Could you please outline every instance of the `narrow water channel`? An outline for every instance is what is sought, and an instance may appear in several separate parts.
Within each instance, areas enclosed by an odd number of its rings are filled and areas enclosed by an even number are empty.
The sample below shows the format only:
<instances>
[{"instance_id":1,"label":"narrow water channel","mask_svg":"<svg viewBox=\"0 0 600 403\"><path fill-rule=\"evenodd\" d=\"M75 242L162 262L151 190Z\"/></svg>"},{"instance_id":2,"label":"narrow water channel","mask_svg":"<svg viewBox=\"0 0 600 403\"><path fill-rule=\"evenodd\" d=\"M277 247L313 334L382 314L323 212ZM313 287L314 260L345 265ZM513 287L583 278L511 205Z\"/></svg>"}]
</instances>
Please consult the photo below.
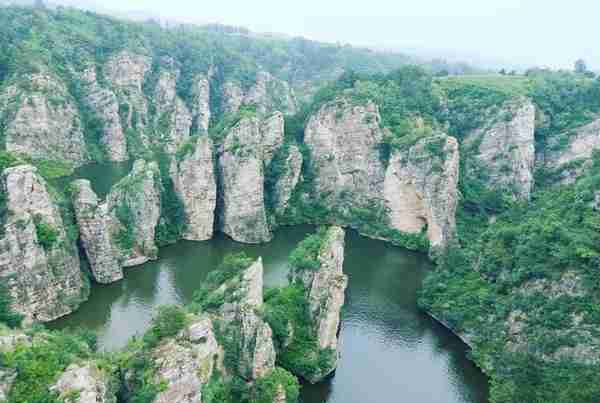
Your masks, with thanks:
<instances>
[{"instance_id":1,"label":"narrow water channel","mask_svg":"<svg viewBox=\"0 0 600 403\"><path fill-rule=\"evenodd\" d=\"M417 309L416 292L430 265L424 256L362 237L352 231L347 231L344 272L349 276L341 333L342 356L335 376L317 385L304 385L302 389L302 403L487 403L487 378L466 358L467 348L455 336ZM288 255L298 242L314 229L307 226L278 229L272 242L265 245L241 245L221 236L207 242L181 242L162 249L158 261L127 270L125 280L106 286L94 285L89 300L75 313L50 324L51 328L84 327L97 331L101 348L111 350L124 346L130 337L144 332L156 307L162 304L186 304L209 272L215 268L226 253L242 251L253 257L263 256L265 268L265 285L269 287L284 284L286 280Z\"/></svg>"}]
</instances>

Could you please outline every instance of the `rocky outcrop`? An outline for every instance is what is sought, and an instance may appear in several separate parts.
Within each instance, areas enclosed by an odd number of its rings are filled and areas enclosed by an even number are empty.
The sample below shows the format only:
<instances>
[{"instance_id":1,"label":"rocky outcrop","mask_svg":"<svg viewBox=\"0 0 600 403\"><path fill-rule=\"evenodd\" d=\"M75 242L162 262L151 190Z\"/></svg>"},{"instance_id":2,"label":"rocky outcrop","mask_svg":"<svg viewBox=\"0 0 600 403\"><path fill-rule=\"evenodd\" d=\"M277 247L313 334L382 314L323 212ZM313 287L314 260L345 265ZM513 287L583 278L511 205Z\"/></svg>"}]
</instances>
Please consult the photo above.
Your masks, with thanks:
<instances>
[{"instance_id":1,"label":"rocky outcrop","mask_svg":"<svg viewBox=\"0 0 600 403\"><path fill-rule=\"evenodd\" d=\"M86 300L88 290L82 276L79 259L75 242L69 238L59 210L49 192L47 184L34 167L25 165L6 169L1 175L1 192L5 195L6 213L0 231L0 276L2 283L6 285L12 297L14 310L24 315L27 321L49 321L72 312L82 300Z\"/></svg>"},{"instance_id":2,"label":"rocky outcrop","mask_svg":"<svg viewBox=\"0 0 600 403\"><path fill-rule=\"evenodd\" d=\"M258 243L270 241L271 235L267 220L264 198L264 162L261 129L261 122L256 118L244 118L229 130L219 151L218 176L219 190L218 209L220 230L236 241L248 243Z\"/></svg>"},{"instance_id":3,"label":"rocky outcrop","mask_svg":"<svg viewBox=\"0 0 600 403\"><path fill-rule=\"evenodd\" d=\"M93 112L102 122L102 136L100 140L108 160L118 162L127 160L128 156L127 151L127 144L123 128L122 129L119 113L119 103L117 97L114 92L107 88L102 87L97 81L96 67L94 66L85 70L81 76L85 101Z\"/></svg>"},{"instance_id":4,"label":"rocky outcrop","mask_svg":"<svg viewBox=\"0 0 600 403\"><path fill-rule=\"evenodd\" d=\"M152 138L153 141L159 141L158 145L164 147L166 151L172 154L177 150L180 145L188 139L192 126L192 122L193 118L185 103L181 98L177 96L177 81L180 74L178 69L174 65L174 61L170 58L163 58L161 65L165 67L160 71L157 84L154 90L154 96L153 103L155 111L155 134Z\"/></svg>"},{"instance_id":5,"label":"rocky outcrop","mask_svg":"<svg viewBox=\"0 0 600 403\"><path fill-rule=\"evenodd\" d=\"M52 160L70 163L74 166L83 165L87 160L86 147L77 108L67 89L66 85L58 78L47 73L38 73L24 77L22 81L8 86L0 97L0 116L4 114L6 146L7 151L26 155L36 159Z\"/></svg>"},{"instance_id":6,"label":"rocky outcrop","mask_svg":"<svg viewBox=\"0 0 600 403\"><path fill-rule=\"evenodd\" d=\"M272 198L275 214L278 216L282 216L288 207L290 199L300 179L303 161L303 158L299 148L295 145L289 145L288 154L283 163L282 172L276 182L272 191Z\"/></svg>"},{"instance_id":7,"label":"rocky outcrop","mask_svg":"<svg viewBox=\"0 0 600 403\"><path fill-rule=\"evenodd\" d=\"M216 340L211 319L205 316L195 318L177 337L168 339L162 343L152 351L153 362L155 369L155 383L164 385L164 388L152 402L156 403L193 403L202 401L202 387L209 382L215 370L224 373L223 362L224 352Z\"/></svg>"},{"instance_id":8,"label":"rocky outcrop","mask_svg":"<svg viewBox=\"0 0 600 403\"><path fill-rule=\"evenodd\" d=\"M238 374L248 381L256 380L274 369L276 355L272 337L272 331L270 327L258 314L263 304L263 270L262 259L260 258L238 276L222 285L215 293L223 295L226 301L215 318L222 333L234 331L238 337L232 337L233 341L239 345L235 349L240 352L236 370Z\"/></svg>"},{"instance_id":9,"label":"rocky outcrop","mask_svg":"<svg viewBox=\"0 0 600 403\"><path fill-rule=\"evenodd\" d=\"M586 125L572 130L568 133L563 133L549 139L547 147L538 156L538 163L545 168L559 173L561 182L566 183L571 183L591 166L591 160L593 152L600 149L600 118Z\"/></svg>"},{"instance_id":10,"label":"rocky outcrop","mask_svg":"<svg viewBox=\"0 0 600 403\"><path fill-rule=\"evenodd\" d=\"M266 118L261 121L260 131L261 143L263 155L263 162L264 166L268 166L272 162L275 152L283 145L284 139L284 115L280 112L275 112L274 114Z\"/></svg>"},{"instance_id":11,"label":"rocky outcrop","mask_svg":"<svg viewBox=\"0 0 600 403\"><path fill-rule=\"evenodd\" d=\"M421 140L415 145L404 151L395 151L392 155L385 175L384 190L385 202L389 212L389 223L392 228L407 233L419 233L426 227L429 240L433 248L444 248L455 234L455 213L458 199L459 155L457 140L445 135L438 135Z\"/></svg>"},{"instance_id":12,"label":"rocky outcrop","mask_svg":"<svg viewBox=\"0 0 600 403\"><path fill-rule=\"evenodd\" d=\"M160 216L160 175L157 163L137 159L130 174L114 186L107 198L109 209L114 218L115 230L113 234L121 253L121 259L123 267L135 266L157 258L158 250L155 241L155 232ZM123 238L129 238L130 242Z\"/></svg>"},{"instance_id":13,"label":"rocky outcrop","mask_svg":"<svg viewBox=\"0 0 600 403\"><path fill-rule=\"evenodd\" d=\"M311 319L320 349L330 349L336 352L335 357L326 368L320 366L320 373L308 380L313 383L325 377L335 369L337 365L338 332L340 324L341 311L345 298L344 294L348 281L347 276L343 273L344 251L344 243L345 231L339 227L331 227L327 231L321 245L318 256L319 268L315 270L292 267L292 281L300 281L305 287L309 310L309 315Z\"/></svg>"},{"instance_id":14,"label":"rocky outcrop","mask_svg":"<svg viewBox=\"0 0 600 403\"><path fill-rule=\"evenodd\" d=\"M58 394L60 399L66 403L117 403L116 392L112 386L110 377L93 362L84 362L77 364L71 364L61 375L56 383L50 389Z\"/></svg>"},{"instance_id":15,"label":"rocky outcrop","mask_svg":"<svg viewBox=\"0 0 600 403\"><path fill-rule=\"evenodd\" d=\"M258 71L255 82L248 89L244 89L240 83L236 81L226 81L222 87L222 101L221 110L226 114L236 113L242 105L256 105L258 116L265 116L276 111L280 111L289 114L294 114L297 109L296 101L294 93L288 83L275 77L266 71Z\"/></svg>"},{"instance_id":16,"label":"rocky outcrop","mask_svg":"<svg viewBox=\"0 0 600 403\"><path fill-rule=\"evenodd\" d=\"M92 189L89 181L83 179L72 182L72 199L82 245L87 257L91 271L96 281L103 284L115 282L123 278L123 272L111 234L111 230L113 217L109 213L109 207L107 203L101 203Z\"/></svg>"},{"instance_id":17,"label":"rocky outcrop","mask_svg":"<svg viewBox=\"0 0 600 403\"><path fill-rule=\"evenodd\" d=\"M211 116L210 103L210 78L212 74L212 70L206 75L199 75L195 78L192 90L193 103L192 107L193 121L193 126L196 132L201 135L208 133L209 124Z\"/></svg>"},{"instance_id":18,"label":"rocky outcrop","mask_svg":"<svg viewBox=\"0 0 600 403\"><path fill-rule=\"evenodd\" d=\"M98 283L110 283L123 278L123 267L135 266L157 258L158 249L155 243L155 233L160 217L160 175L156 163L137 160L130 174L113 187L105 202L100 202L87 180L74 181L73 204L83 246L95 279Z\"/></svg>"},{"instance_id":19,"label":"rocky outcrop","mask_svg":"<svg viewBox=\"0 0 600 403\"><path fill-rule=\"evenodd\" d=\"M516 199L525 200L529 198L533 184L533 171L535 160L534 140L535 118L535 107L529 98L518 98L507 101L502 107L486 112L486 123L480 128L475 130L467 135L464 139L467 174L480 177L484 176L486 185L489 189L506 191Z\"/></svg>"},{"instance_id":20,"label":"rocky outcrop","mask_svg":"<svg viewBox=\"0 0 600 403\"><path fill-rule=\"evenodd\" d=\"M119 100L121 121L124 127L138 131L144 144L147 145L148 139L143 132L148 122L147 116L148 112L148 105L143 90L143 85L146 75L150 71L151 65L151 58L141 54L137 54L124 50L112 56L108 61L104 69L104 74L106 79L117 95Z\"/></svg>"},{"instance_id":21,"label":"rocky outcrop","mask_svg":"<svg viewBox=\"0 0 600 403\"><path fill-rule=\"evenodd\" d=\"M213 143L207 135L201 135L195 139L191 146L191 150L171 162L170 175L176 192L183 204L187 223L185 230L182 235L184 239L200 241L212 238L214 222L214 215L216 204L216 178L214 170L213 153Z\"/></svg>"},{"instance_id":22,"label":"rocky outcrop","mask_svg":"<svg viewBox=\"0 0 600 403\"><path fill-rule=\"evenodd\" d=\"M380 145L383 139L383 132L380 128L380 117L378 108L372 101L364 105L355 105L350 100L341 98L322 106L319 111L310 118L306 127L304 139L310 153L310 169L314 175L314 194L335 212L344 213L354 206L360 206L382 199L384 176L384 167L380 157Z\"/></svg>"}]
</instances>

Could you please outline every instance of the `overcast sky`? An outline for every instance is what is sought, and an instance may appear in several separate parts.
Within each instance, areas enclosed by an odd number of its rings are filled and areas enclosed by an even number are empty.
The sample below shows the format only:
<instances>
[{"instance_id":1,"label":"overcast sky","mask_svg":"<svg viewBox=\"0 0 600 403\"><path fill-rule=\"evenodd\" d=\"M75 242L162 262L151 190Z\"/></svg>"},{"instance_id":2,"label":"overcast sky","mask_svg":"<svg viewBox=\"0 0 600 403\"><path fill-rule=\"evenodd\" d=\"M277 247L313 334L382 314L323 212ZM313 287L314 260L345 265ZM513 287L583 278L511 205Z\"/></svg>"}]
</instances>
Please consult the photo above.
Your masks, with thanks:
<instances>
[{"instance_id":1,"label":"overcast sky","mask_svg":"<svg viewBox=\"0 0 600 403\"><path fill-rule=\"evenodd\" d=\"M140 11L189 22L216 22L247 27L254 31L283 33L304 36L311 39L401 50L417 50L433 56L437 54L451 58L511 63L529 66L534 65L570 68L578 57L584 58L592 69L600 69L600 0L360 0L303 0L295 1L273 0L103 0L98 2L103 7L121 11ZM63 0L67 2L83 0Z\"/></svg>"}]
</instances>

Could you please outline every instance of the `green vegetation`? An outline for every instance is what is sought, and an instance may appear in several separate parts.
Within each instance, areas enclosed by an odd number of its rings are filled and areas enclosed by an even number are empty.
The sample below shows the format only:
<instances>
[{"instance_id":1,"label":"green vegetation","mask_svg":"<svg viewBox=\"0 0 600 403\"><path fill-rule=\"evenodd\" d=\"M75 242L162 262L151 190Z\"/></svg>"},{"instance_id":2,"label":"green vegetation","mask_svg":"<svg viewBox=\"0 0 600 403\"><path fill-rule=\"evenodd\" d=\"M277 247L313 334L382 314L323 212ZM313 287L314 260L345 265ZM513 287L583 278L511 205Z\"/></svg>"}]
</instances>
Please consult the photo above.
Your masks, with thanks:
<instances>
[{"instance_id":1,"label":"green vegetation","mask_svg":"<svg viewBox=\"0 0 600 403\"><path fill-rule=\"evenodd\" d=\"M115 214L121 225L120 231L116 234L115 239L118 246L123 250L131 250L135 244L135 229L131 209L126 201L123 201L117 205L115 209Z\"/></svg>"},{"instance_id":2,"label":"green vegetation","mask_svg":"<svg viewBox=\"0 0 600 403\"><path fill-rule=\"evenodd\" d=\"M39 216L34 218L35 223L37 239L38 243L46 250L50 250L55 243L58 239L58 231L49 224L43 222Z\"/></svg>"},{"instance_id":3,"label":"green vegetation","mask_svg":"<svg viewBox=\"0 0 600 403\"><path fill-rule=\"evenodd\" d=\"M17 344L14 350L0 353L0 362L3 367L16 370L17 376L8 396L8 403L17 403L30 402L34 403L51 402L59 402L56 392L50 392L49 387L55 383L59 375L74 361L93 357L94 337L91 333L61 332L46 332L34 335L31 343L21 342Z\"/></svg>"},{"instance_id":4,"label":"green vegetation","mask_svg":"<svg viewBox=\"0 0 600 403\"><path fill-rule=\"evenodd\" d=\"M316 270L320 267L319 254L327 234L327 227L320 227L316 233L309 236L301 242L299 244L292 252L289 258L290 265L296 269L305 270Z\"/></svg>"},{"instance_id":5,"label":"green vegetation","mask_svg":"<svg viewBox=\"0 0 600 403\"><path fill-rule=\"evenodd\" d=\"M160 175L160 182L162 186L160 190L160 205L161 217L158 225L156 229L155 238L158 246L163 246L167 244L173 243L180 239L188 224L183 203L174 188L173 181L169 172L171 161L171 157L166 154L164 150L156 150L155 154L157 157Z\"/></svg>"},{"instance_id":6,"label":"green vegetation","mask_svg":"<svg viewBox=\"0 0 600 403\"><path fill-rule=\"evenodd\" d=\"M291 374L283 368L276 368L258 380L255 387L255 396L251 399L251 403L271 403L275 401L280 387L283 387L286 397L286 403L295 403L298 401L299 393L299 387L297 379Z\"/></svg>"},{"instance_id":7,"label":"green vegetation","mask_svg":"<svg viewBox=\"0 0 600 403\"><path fill-rule=\"evenodd\" d=\"M444 320L454 331L475 333L473 357L492 377L492 403L533 401L582 403L592 401L592 396L598 396L598 365L578 363L569 355L560 359L559 349L595 344L599 334L600 316L598 312L600 279L597 268L600 251L600 224L595 205L595 192L600 182L600 162L596 156L593 169L575 184L537 191L530 203L513 204L497 217L494 223L486 225L484 217L474 225L468 222L477 218L464 211L459 216L459 245L451 248L438 267L425 281L420 300L421 306ZM516 319L521 324L517 340L508 331L507 324ZM572 370L580 371L589 381L577 387ZM512 338L520 347L516 353L508 350L505 343Z\"/></svg>"},{"instance_id":8,"label":"green vegetation","mask_svg":"<svg viewBox=\"0 0 600 403\"><path fill-rule=\"evenodd\" d=\"M144 342L151 348L157 345L164 338L176 336L180 331L184 329L188 321L186 313L181 307L170 305L158 307L156 314L153 319L150 329L144 334Z\"/></svg>"},{"instance_id":9,"label":"green vegetation","mask_svg":"<svg viewBox=\"0 0 600 403\"><path fill-rule=\"evenodd\" d=\"M253 263L253 259L249 258L244 252L226 255L217 269L209 273L206 280L200 289L194 293L193 302L197 309L206 310L211 310L218 309L225 301L225 295L218 293L212 293L220 286L238 276L241 272L249 267Z\"/></svg>"},{"instance_id":10,"label":"green vegetation","mask_svg":"<svg viewBox=\"0 0 600 403\"><path fill-rule=\"evenodd\" d=\"M0 324L4 324L11 328L19 327L23 319L23 316L19 314L14 312L11 306L12 304L12 299L10 295L8 290L4 284L0 284Z\"/></svg>"},{"instance_id":11,"label":"green vegetation","mask_svg":"<svg viewBox=\"0 0 600 403\"><path fill-rule=\"evenodd\" d=\"M318 343L308 309L308 303L306 299L304 286L297 282L284 288L268 290L265 294L264 317L273 330L274 340L276 344L278 364L296 374L308 379L317 377L331 368L331 364L335 359L335 351L328 349L320 349ZM293 330L291 336L289 332L290 326Z\"/></svg>"}]
</instances>

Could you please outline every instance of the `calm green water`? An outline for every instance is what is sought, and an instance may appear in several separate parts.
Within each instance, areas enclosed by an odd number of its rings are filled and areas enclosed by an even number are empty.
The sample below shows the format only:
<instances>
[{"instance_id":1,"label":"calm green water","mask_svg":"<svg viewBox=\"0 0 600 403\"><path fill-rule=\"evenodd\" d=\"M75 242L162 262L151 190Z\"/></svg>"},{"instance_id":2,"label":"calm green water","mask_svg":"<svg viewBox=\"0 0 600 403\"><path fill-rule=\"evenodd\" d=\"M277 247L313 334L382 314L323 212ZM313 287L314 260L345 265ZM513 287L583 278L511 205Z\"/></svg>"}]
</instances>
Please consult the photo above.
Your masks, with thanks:
<instances>
[{"instance_id":1,"label":"calm green water","mask_svg":"<svg viewBox=\"0 0 600 403\"><path fill-rule=\"evenodd\" d=\"M487 380L466 357L466 347L454 336L416 308L416 292L429 266L425 257L364 238L349 230L346 239L346 254L344 270L349 276L341 333L341 360L334 378L317 385L304 385L302 392L302 403L487 403ZM287 257L293 248L312 228L307 226L280 229L271 243L259 246L243 245L231 241L222 236L206 242L183 242L161 249L160 260L127 270L124 281L107 286L95 285L89 300L75 313L50 325L54 328L83 326L98 331L101 348L110 350L124 346L131 336L144 333L157 305L188 302L209 271L216 267L226 253L243 251L252 256L262 256L265 266L265 284L270 287L286 283Z\"/></svg>"}]
</instances>

